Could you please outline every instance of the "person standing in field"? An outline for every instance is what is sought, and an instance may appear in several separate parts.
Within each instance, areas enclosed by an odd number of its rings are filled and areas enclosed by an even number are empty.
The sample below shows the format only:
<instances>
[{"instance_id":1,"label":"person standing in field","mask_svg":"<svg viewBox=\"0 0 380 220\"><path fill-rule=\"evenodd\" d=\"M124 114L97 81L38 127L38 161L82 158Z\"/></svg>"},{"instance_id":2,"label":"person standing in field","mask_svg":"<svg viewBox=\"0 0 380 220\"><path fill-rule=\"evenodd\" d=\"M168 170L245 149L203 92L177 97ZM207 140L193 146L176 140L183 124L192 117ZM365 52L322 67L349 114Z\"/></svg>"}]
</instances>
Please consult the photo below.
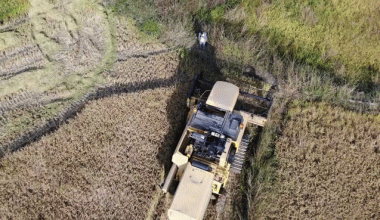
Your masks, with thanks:
<instances>
[{"instance_id":1,"label":"person standing in field","mask_svg":"<svg viewBox=\"0 0 380 220\"><path fill-rule=\"evenodd\" d=\"M199 32L198 37L199 42L200 46L200 50L204 50L206 49L207 39L207 33L205 32Z\"/></svg>"}]
</instances>

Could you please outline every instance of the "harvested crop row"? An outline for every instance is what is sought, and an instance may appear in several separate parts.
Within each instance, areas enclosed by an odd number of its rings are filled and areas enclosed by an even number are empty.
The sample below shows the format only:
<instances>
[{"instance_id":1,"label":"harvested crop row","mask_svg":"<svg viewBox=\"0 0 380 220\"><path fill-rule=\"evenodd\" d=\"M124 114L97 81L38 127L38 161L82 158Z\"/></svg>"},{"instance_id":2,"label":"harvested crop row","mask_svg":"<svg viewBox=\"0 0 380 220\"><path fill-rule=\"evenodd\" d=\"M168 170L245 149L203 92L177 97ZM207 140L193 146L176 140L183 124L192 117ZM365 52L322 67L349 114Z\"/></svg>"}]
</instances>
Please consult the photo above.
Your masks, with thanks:
<instances>
[{"instance_id":1,"label":"harvested crop row","mask_svg":"<svg viewBox=\"0 0 380 220\"><path fill-rule=\"evenodd\" d=\"M16 153L8 155L1 160L0 167L0 211L5 218L32 219L38 218L59 219L74 218L78 219L93 218L140 219L145 216L150 205L163 168L160 162L164 160L163 156L176 143L172 127L181 122L184 116L183 105L174 104L184 100L184 94L175 87L170 87L109 97L91 102L75 119L70 121L51 135L47 136Z\"/></svg>"},{"instance_id":2,"label":"harvested crop row","mask_svg":"<svg viewBox=\"0 0 380 220\"><path fill-rule=\"evenodd\" d=\"M380 116L363 115L345 110L339 107L332 107L324 103L319 104L307 104L299 106L295 105L290 109L289 118L281 137L278 142L276 152L279 164L278 181L275 187L275 194L267 207L262 207L266 216L282 219L292 218L301 219L380 219L380 199L379 195L380 187L380 152L379 148L380 140Z\"/></svg>"},{"instance_id":3,"label":"harvested crop row","mask_svg":"<svg viewBox=\"0 0 380 220\"><path fill-rule=\"evenodd\" d=\"M112 79L117 81L121 81L125 83L133 82L142 81L148 80L153 78L156 79L167 79L174 76L177 72L178 64L179 62L178 53L174 52L169 52L156 55L152 55L145 58L130 58L127 60L122 62L118 62L114 64L111 74Z\"/></svg>"},{"instance_id":4,"label":"harvested crop row","mask_svg":"<svg viewBox=\"0 0 380 220\"><path fill-rule=\"evenodd\" d=\"M136 26L135 28L135 23L133 19L129 18L122 19L117 19L115 22L116 28L117 50L118 57L120 58L133 55L134 54L144 54L148 52L160 51L166 49L166 46L157 42L153 42L156 40L151 39L140 32Z\"/></svg>"},{"instance_id":5,"label":"harvested crop row","mask_svg":"<svg viewBox=\"0 0 380 220\"><path fill-rule=\"evenodd\" d=\"M165 78L166 79L172 77L175 73L176 75L179 62L178 53L170 50L163 44L159 43L140 32L134 25L133 19L128 18L124 19L116 19L115 23L116 25L117 55L117 61L114 65L110 73L111 80L125 83L141 81L154 78L161 79Z\"/></svg>"},{"instance_id":6,"label":"harvested crop row","mask_svg":"<svg viewBox=\"0 0 380 220\"><path fill-rule=\"evenodd\" d=\"M30 46L25 46L17 48L12 51L3 51L3 55L0 58L0 76L2 79L11 77L20 73L34 69L42 68L46 64L46 60L44 56L39 49L37 45L28 45Z\"/></svg>"}]
</instances>

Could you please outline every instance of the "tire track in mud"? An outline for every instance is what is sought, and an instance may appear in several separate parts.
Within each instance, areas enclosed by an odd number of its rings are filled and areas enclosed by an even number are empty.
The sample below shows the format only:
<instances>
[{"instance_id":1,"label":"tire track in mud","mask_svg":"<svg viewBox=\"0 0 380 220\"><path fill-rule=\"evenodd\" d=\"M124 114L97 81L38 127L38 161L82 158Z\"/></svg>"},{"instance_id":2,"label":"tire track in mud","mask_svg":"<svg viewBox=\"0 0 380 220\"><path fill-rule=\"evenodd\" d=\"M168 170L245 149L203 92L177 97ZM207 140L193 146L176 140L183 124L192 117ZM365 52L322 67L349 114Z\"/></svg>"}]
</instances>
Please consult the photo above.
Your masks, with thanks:
<instances>
[{"instance_id":1,"label":"tire track in mud","mask_svg":"<svg viewBox=\"0 0 380 220\"><path fill-rule=\"evenodd\" d=\"M19 47L9 51L3 51L2 55L0 55L0 79L4 80L25 72L40 69L42 69L46 63L44 56L39 49L37 44L30 45L23 47Z\"/></svg>"},{"instance_id":2,"label":"tire track in mud","mask_svg":"<svg viewBox=\"0 0 380 220\"><path fill-rule=\"evenodd\" d=\"M63 96L58 95L54 94L50 94L33 92L25 92L13 97L9 97L10 101L4 101L0 103L0 116L4 115L7 111L10 111L15 109L24 107L29 108L40 106L43 106L50 103L64 99Z\"/></svg>"},{"instance_id":3,"label":"tire track in mud","mask_svg":"<svg viewBox=\"0 0 380 220\"><path fill-rule=\"evenodd\" d=\"M14 31L18 25L22 24L30 20L30 18L23 18L25 19L21 19L17 21L12 24L10 24L6 26L0 27L0 33L8 32L10 31Z\"/></svg>"},{"instance_id":4,"label":"tire track in mud","mask_svg":"<svg viewBox=\"0 0 380 220\"><path fill-rule=\"evenodd\" d=\"M2 51L4 52L0 53L0 62L3 62L7 60L15 57L20 55L21 54L26 54L31 51L36 50L37 44L33 45L29 45L22 47L16 48L12 50L6 51Z\"/></svg>"},{"instance_id":5,"label":"tire track in mud","mask_svg":"<svg viewBox=\"0 0 380 220\"><path fill-rule=\"evenodd\" d=\"M97 67L105 57L107 51L106 42L109 40L105 33L109 33L109 25L102 10L98 10L91 12L86 16L62 7L62 10L55 10L63 17L57 18L53 16L52 12L35 19L32 21L34 26L32 33L33 37L38 44L40 49L47 59L52 62L58 69L65 74L69 74L75 72L87 72L92 70ZM78 19L80 19L81 23L78 23ZM57 49L50 49L54 47Z\"/></svg>"},{"instance_id":6,"label":"tire track in mud","mask_svg":"<svg viewBox=\"0 0 380 220\"><path fill-rule=\"evenodd\" d=\"M58 1L54 7L46 6L41 2L34 1L33 7L37 7L40 3L44 7L33 9L34 16L26 17L22 21L0 27L0 38L12 36L19 38L22 45L12 44L3 50L0 50L0 84L3 85L2 92L7 90L8 79L21 74L28 73L30 78L32 78L36 70L51 71L51 74L39 71L36 75L41 75L53 77L71 75L78 73L78 66L85 66L86 70L83 74L87 74L94 70L101 62L108 49L104 42L108 39L104 31L108 32L109 25L108 18L105 14L105 10L101 5L90 13L74 14L78 12L70 8L73 1ZM13 89L14 92L10 93L5 92L5 96L12 100L3 103L5 97L0 97L1 116L0 123L0 129L8 123L6 116L7 112L26 105L17 103L23 99L23 95L24 87L19 90ZM36 92L41 94L45 97L35 97L30 100L30 106L43 106L50 103L67 98L60 95L49 95L56 93L54 91L26 91L32 93ZM2 35L2 32L15 30L16 35ZM50 50L51 45L60 47L55 51ZM6 39L3 44L7 47ZM51 85L52 89L58 86ZM35 83L39 84L37 77ZM94 28L98 30L95 34ZM53 42L47 45L46 42ZM97 53L97 57L92 55ZM21 36L27 36L25 39ZM27 23L29 25L21 25ZM45 78L45 82L49 80Z\"/></svg>"},{"instance_id":7,"label":"tire track in mud","mask_svg":"<svg viewBox=\"0 0 380 220\"><path fill-rule=\"evenodd\" d=\"M43 11L34 12L35 15L22 20L24 22L16 22L17 26L23 23L29 23L28 30L23 30L24 34L31 35L26 46L5 49L4 51L0 51L0 79L8 79L16 75L32 70L41 69L49 62L53 62L53 66L59 72L69 73L87 72L93 70L104 59L108 49L105 42L110 40L108 36L110 25L108 22L104 7L100 3L96 9L84 14L79 9L72 9L74 0L67 2L59 2L54 6L41 9ZM0 34L7 31L13 31L18 28L11 24L5 27L0 27ZM8 44L4 41L5 48ZM5 51L10 49L10 52Z\"/></svg>"}]
</instances>

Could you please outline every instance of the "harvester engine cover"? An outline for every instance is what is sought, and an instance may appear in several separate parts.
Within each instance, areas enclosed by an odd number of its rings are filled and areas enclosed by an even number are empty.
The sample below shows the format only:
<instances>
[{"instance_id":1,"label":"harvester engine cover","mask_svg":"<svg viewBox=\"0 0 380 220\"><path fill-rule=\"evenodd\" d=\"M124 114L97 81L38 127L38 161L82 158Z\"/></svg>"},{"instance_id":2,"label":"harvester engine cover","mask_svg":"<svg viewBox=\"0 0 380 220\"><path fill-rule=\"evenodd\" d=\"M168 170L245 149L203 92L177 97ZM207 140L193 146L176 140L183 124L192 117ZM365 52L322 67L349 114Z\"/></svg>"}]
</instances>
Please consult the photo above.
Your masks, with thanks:
<instances>
[{"instance_id":1,"label":"harvester engine cover","mask_svg":"<svg viewBox=\"0 0 380 220\"><path fill-rule=\"evenodd\" d=\"M200 157L207 159L211 161L216 161L214 160L219 159L225 148L226 141L224 135L215 132L211 132L211 134L199 134L195 132L194 132L189 135L189 136L194 147L194 154Z\"/></svg>"}]
</instances>

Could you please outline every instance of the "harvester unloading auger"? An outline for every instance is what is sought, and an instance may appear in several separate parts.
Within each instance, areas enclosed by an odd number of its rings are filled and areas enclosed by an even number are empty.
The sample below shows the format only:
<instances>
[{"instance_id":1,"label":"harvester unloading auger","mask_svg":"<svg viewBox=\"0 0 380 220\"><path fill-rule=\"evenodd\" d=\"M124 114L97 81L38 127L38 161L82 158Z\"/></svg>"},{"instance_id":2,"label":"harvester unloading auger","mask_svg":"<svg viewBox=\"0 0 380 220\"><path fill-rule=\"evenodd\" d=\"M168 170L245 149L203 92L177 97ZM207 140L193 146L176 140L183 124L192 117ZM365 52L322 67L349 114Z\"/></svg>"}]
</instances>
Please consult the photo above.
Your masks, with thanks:
<instances>
[{"instance_id":1,"label":"harvester unloading auger","mask_svg":"<svg viewBox=\"0 0 380 220\"><path fill-rule=\"evenodd\" d=\"M203 74L198 74L195 78L191 86L188 96L187 104L190 109L187 119L186 126L178 144L172 157L173 164L161 189L166 193L171 185L174 179L179 181L171 206L167 213L170 220L202 220L212 195L219 195L220 191L226 184L231 172L240 173L242 169L248 147L249 139L245 131L248 124L252 124L260 126L264 126L267 119L261 115L259 115L242 110L236 110L235 108L239 95L246 96L250 96L266 103L269 110L271 103L270 95L266 98L243 92L239 92L239 88L231 83L223 81L217 81L214 85L203 78Z\"/></svg>"}]
</instances>

